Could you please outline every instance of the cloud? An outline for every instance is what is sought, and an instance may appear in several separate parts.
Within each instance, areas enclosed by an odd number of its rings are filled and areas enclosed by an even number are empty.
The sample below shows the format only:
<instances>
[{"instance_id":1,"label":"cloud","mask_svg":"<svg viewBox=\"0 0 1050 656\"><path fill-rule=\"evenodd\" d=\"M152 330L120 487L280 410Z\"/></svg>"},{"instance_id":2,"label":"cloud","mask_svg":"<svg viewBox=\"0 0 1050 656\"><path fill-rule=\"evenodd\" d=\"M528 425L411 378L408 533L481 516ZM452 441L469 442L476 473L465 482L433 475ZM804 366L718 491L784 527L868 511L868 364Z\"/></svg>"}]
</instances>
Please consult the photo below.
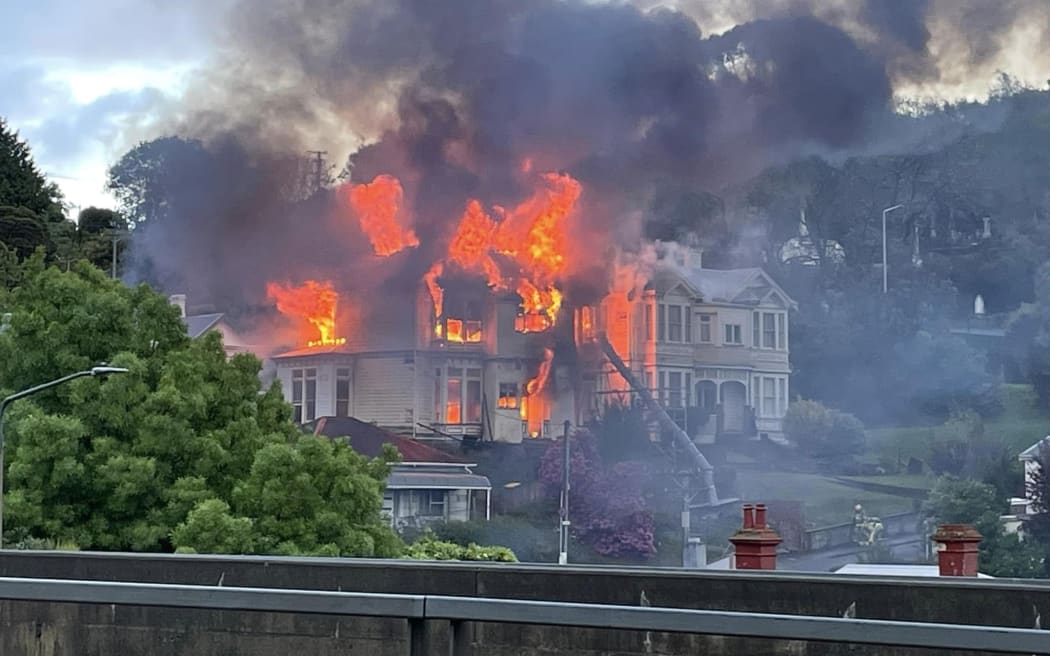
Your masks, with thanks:
<instances>
[{"instance_id":1,"label":"cloud","mask_svg":"<svg viewBox=\"0 0 1050 656\"><path fill-rule=\"evenodd\" d=\"M0 23L19 28L6 30L0 42L0 57L73 58L85 67L103 65L110 62L132 60L142 62L196 59L213 39L226 13L227 0L182 0L175 2L160 0L142 0L135 2L124 0L5 0L0 5Z\"/></svg>"},{"instance_id":2,"label":"cloud","mask_svg":"<svg viewBox=\"0 0 1050 656\"><path fill-rule=\"evenodd\" d=\"M154 87L145 89L114 91L84 105L66 107L38 124L27 128L24 132L42 161L56 163L75 161L82 157L97 144L107 150L121 140L127 123L152 114L165 102L164 93Z\"/></svg>"}]
</instances>

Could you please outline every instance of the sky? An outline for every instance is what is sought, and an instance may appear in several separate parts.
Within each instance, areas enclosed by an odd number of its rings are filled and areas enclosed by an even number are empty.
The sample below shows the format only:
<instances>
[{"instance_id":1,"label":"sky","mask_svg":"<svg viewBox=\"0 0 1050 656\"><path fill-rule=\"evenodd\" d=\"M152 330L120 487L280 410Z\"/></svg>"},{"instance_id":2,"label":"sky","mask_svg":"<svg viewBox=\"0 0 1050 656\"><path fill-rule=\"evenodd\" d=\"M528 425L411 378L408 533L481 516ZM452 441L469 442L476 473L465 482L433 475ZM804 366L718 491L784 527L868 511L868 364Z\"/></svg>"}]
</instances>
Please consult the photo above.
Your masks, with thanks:
<instances>
[{"instance_id":1,"label":"sky","mask_svg":"<svg viewBox=\"0 0 1050 656\"><path fill-rule=\"evenodd\" d=\"M35 160L42 171L60 186L73 212L90 205L113 207L114 201L104 188L107 167L143 135L149 137L149 125L180 96L192 74L208 57L223 2L143 0L0 0L0 25L6 26L0 39L0 112L31 146Z\"/></svg>"},{"instance_id":2,"label":"sky","mask_svg":"<svg viewBox=\"0 0 1050 656\"><path fill-rule=\"evenodd\" d=\"M205 68L230 36L223 27L236 0L0 0L0 114L29 142L38 166L61 187L72 214L90 205L112 207L116 204L105 188L107 168L138 141L159 136L156 123L173 112L197 71ZM918 95L947 97L974 96L974 87L985 91L997 67L1040 81L1045 70L1028 77L1027 67L1045 68L1035 55L1043 29L1034 27L1030 40L1021 28L1010 35L1016 45L976 74L968 69L959 77L944 76L939 88L904 90ZM765 1L725 0L631 0L641 7L672 6L694 15L705 33L718 33L751 16ZM949 37L938 42L937 24L932 25L933 49L959 46Z\"/></svg>"}]
</instances>

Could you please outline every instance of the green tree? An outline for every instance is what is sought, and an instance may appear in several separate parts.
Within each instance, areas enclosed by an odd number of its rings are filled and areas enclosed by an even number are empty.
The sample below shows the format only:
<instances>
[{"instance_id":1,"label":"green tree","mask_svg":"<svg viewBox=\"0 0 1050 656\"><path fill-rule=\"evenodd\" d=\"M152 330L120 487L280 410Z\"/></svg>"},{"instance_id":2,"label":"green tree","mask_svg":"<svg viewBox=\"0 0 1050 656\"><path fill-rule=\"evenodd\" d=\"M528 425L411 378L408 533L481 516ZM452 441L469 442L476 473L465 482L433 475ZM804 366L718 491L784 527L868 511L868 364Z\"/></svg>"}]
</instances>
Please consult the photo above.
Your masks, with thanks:
<instances>
[{"instance_id":1,"label":"green tree","mask_svg":"<svg viewBox=\"0 0 1050 656\"><path fill-rule=\"evenodd\" d=\"M0 116L0 206L23 208L33 214L39 216L46 215L55 211L61 199L61 195L56 186L46 180L33 161L29 146L9 127L4 119Z\"/></svg>"},{"instance_id":2,"label":"green tree","mask_svg":"<svg viewBox=\"0 0 1050 656\"><path fill-rule=\"evenodd\" d=\"M999 498L993 486L977 481L947 477L941 477L935 484L928 497L926 508L926 515L938 524L960 523L973 525L983 537L980 547L980 568L983 573L999 577L1015 577L1031 578L1043 575L1043 552L1041 546L1032 540L1023 540L1016 534L1006 534L1000 519L1001 509L1005 508L1005 500Z\"/></svg>"},{"instance_id":3,"label":"green tree","mask_svg":"<svg viewBox=\"0 0 1050 656\"><path fill-rule=\"evenodd\" d=\"M211 158L201 142L177 137L167 137L141 143L127 153L110 169L108 187L119 200L123 214L136 224L162 220L168 217L178 200L179 190L205 181L214 166Z\"/></svg>"},{"instance_id":4,"label":"green tree","mask_svg":"<svg viewBox=\"0 0 1050 656\"><path fill-rule=\"evenodd\" d=\"M83 262L66 272L44 266L41 254L25 262L23 283L0 298L3 311L13 314L8 328L0 334L0 389L17 390L105 361L128 368L130 373L102 381L85 377L13 405L7 417L6 539L11 543L31 539L69 540L86 549L155 550L182 549L373 556L395 556L402 546L380 516L386 461L368 461L345 445L301 435L277 386L262 392L259 381L260 362L249 354L226 358L218 333L191 342L175 308L147 287L126 288Z\"/></svg>"},{"instance_id":5,"label":"green tree","mask_svg":"<svg viewBox=\"0 0 1050 656\"><path fill-rule=\"evenodd\" d=\"M1027 484L1026 494L1032 501L1034 513L1023 526L1025 533L1041 545L1044 553L1044 575L1050 577L1050 444L1043 442L1040 447L1036 462L1031 478Z\"/></svg>"}]
</instances>

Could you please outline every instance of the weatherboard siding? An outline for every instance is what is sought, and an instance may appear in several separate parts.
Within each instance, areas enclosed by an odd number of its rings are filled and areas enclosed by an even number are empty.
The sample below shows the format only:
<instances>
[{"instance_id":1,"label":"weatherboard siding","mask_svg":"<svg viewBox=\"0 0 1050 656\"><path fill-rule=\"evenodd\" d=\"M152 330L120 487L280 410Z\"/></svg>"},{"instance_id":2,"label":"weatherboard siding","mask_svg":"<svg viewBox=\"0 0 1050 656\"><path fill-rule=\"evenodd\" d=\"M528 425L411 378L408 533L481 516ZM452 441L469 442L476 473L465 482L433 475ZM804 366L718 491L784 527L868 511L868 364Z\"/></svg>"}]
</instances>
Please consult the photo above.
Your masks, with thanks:
<instances>
[{"instance_id":1,"label":"weatherboard siding","mask_svg":"<svg viewBox=\"0 0 1050 656\"><path fill-rule=\"evenodd\" d=\"M373 422L383 426L410 426L417 420L413 411L415 403L416 368L411 354L382 357L361 357L357 362L354 379L354 416L366 422Z\"/></svg>"}]
</instances>

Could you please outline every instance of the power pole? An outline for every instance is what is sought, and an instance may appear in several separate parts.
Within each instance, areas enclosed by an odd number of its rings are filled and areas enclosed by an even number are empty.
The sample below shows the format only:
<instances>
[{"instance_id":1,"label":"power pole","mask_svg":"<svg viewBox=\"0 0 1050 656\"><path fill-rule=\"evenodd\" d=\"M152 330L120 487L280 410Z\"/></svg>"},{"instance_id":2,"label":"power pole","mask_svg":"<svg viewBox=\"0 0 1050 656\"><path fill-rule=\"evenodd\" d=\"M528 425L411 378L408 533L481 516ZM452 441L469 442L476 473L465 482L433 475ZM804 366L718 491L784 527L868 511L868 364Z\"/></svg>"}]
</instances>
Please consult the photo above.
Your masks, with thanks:
<instances>
[{"instance_id":1,"label":"power pole","mask_svg":"<svg viewBox=\"0 0 1050 656\"><path fill-rule=\"evenodd\" d=\"M560 510L559 539L559 564L564 565L568 563L569 530L570 523L569 519L570 459L570 446L569 437L571 422L567 420L564 422L563 445L563 474Z\"/></svg>"},{"instance_id":2,"label":"power pole","mask_svg":"<svg viewBox=\"0 0 1050 656\"><path fill-rule=\"evenodd\" d=\"M321 190L322 186L326 163L325 158L327 151L317 151L311 150L306 153L311 157L312 163L312 170L310 174L313 178L311 187L307 196L311 196Z\"/></svg>"}]
</instances>

